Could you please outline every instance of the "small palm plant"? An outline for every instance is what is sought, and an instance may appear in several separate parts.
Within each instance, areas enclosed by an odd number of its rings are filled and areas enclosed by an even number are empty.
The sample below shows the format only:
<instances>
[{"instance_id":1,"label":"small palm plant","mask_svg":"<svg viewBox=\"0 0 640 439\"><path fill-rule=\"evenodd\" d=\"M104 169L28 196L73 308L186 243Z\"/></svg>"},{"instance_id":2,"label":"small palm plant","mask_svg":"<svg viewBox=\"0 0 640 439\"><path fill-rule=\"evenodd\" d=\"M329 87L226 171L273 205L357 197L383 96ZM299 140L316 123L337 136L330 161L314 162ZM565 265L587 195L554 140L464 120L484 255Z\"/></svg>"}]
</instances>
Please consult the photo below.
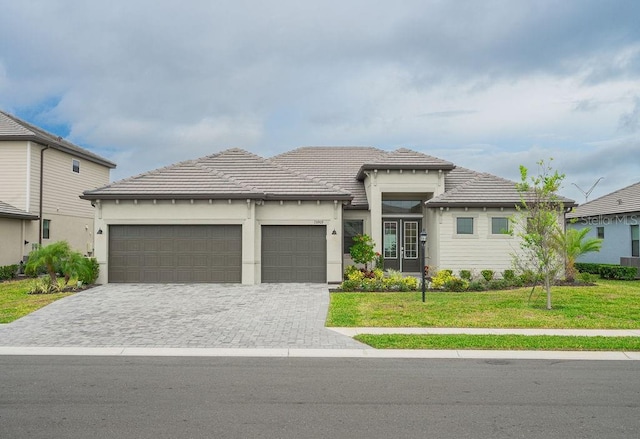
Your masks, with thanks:
<instances>
[{"instance_id":1,"label":"small palm plant","mask_svg":"<svg viewBox=\"0 0 640 439\"><path fill-rule=\"evenodd\" d=\"M28 262L25 267L25 271L27 275L35 275L43 269L49 276L50 282L47 282L50 291L63 289L72 277L86 277L91 269L90 262L79 253L72 250L66 241L58 241L47 246L41 247L30 253ZM59 272L63 275L64 281L59 284L56 277Z\"/></svg>"},{"instance_id":2,"label":"small palm plant","mask_svg":"<svg viewBox=\"0 0 640 439\"><path fill-rule=\"evenodd\" d=\"M575 267L575 263L578 257L587 253L596 252L600 251L602 244L602 239L594 238L585 239L591 228L576 229L570 228L565 233L557 235L557 243L560 250L564 255L565 259L565 276L567 281L574 282L577 271Z\"/></svg>"}]
</instances>

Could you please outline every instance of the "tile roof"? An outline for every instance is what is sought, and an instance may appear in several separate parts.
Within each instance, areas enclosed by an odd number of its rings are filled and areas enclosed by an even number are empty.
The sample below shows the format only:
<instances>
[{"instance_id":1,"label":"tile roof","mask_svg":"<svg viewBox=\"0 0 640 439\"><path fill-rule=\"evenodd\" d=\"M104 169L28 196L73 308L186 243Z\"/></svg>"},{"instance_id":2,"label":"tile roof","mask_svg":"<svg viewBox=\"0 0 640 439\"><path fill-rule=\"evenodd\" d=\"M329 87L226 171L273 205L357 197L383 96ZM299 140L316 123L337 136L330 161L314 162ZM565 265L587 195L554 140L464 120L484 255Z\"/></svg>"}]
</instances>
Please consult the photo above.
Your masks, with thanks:
<instances>
[{"instance_id":1,"label":"tile roof","mask_svg":"<svg viewBox=\"0 0 640 439\"><path fill-rule=\"evenodd\" d=\"M638 182L578 206L571 212L567 214L567 218L575 218L604 215L629 213L634 212L640 212L640 182Z\"/></svg>"},{"instance_id":2,"label":"tile roof","mask_svg":"<svg viewBox=\"0 0 640 439\"><path fill-rule=\"evenodd\" d=\"M411 169L422 170L426 169L445 170L450 170L455 168L454 164L450 162L431 156L404 148L401 148L394 151L385 153L374 158L370 158L365 161L358 172L357 179L364 180L366 170L383 169Z\"/></svg>"},{"instance_id":3,"label":"tile roof","mask_svg":"<svg viewBox=\"0 0 640 439\"><path fill-rule=\"evenodd\" d=\"M0 140L16 140L33 141L77 156L110 168L115 168L116 164L92 152L78 146L59 137L5 112L0 111Z\"/></svg>"},{"instance_id":4,"label":"tile roof","mask_svg":"<svg viewBox=\"0 0 640 439\"><path fill-rule=\"evenodd\" d=\"M38 219L38 216L17 208L7 203L0 201L0 217L5 218L27 219L31 219L33 220Z\"/></svg>"},{"instance_id":5,"label":"tile roof","mask_svg":"<svg viewBox=\"0 0 640 439\"><path fill-rule=\"evenodd\" d=\"M313 178L329 181L350 193L353 197L351 204L355 207L364 207L368 206L364 185L356 177L364 162L376 159L387 154L385 151L371 147L321 147L303 147L272 157L270 161Z\"/></svg>"},{"instance_id":6,"label":"tile roof","mask_svg":"<svg viewBox=\"0 0 640 439\"><path fill-rule=\"evenodd\" d=\"M515 182L486 173L478 173L463 168L459 172L451 171L453 175L449 175L449 189L444 193L425 202L428 207L469 207L473 206L490 207L512 207L521 204L521 194L517 191ZM573 200L560 196L558 197L567 206L575 205ZM445 177L445 189L448 184Z\"/></svg>"},{"instance_id":7,"label":"tile roof","mask_svg":"<svg viewBox=\"0 0 640 439\"><path fill-rule=\"evenodd\" d=\"M187 161L112 183L104 187L84 192L82 198L88 199L127 198L169 199L174 198L241 198L264 199L317 199L324 198L331 199L348 200L352 197L347 192L280 166L256 155L240 149L234 148L195 160Z\"/></svg>"}]
</instances>

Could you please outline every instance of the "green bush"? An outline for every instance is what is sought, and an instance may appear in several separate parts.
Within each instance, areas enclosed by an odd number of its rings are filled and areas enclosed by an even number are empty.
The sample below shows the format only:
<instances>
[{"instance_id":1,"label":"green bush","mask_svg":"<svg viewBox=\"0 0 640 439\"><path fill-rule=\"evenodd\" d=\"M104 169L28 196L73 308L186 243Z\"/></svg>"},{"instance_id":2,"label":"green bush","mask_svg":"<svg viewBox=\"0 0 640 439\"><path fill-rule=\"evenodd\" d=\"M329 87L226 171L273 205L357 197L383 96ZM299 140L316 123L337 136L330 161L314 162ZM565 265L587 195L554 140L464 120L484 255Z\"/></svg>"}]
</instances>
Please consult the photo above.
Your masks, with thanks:
<instances>
[{"instance_id":1,"label":"green bush","mask_svg":"<svg viewBox=\"0 0 640 439\"><path fill-rule=\"evenodd\" d=\"M95 283L99 275L99 264L95 258L85 258L83 263L84 267L80 270L78 270L78 281L85 285L91 285Z\"/></svg>"},{"instance_id":2,"label":"green bush","mask_svg":"<svg viewBox=\"0 0 640 439\"><path fill-rule=\"evenodd\" d=\"M12 264L14 265L0 266L0 281L14 279L17 275L19 266L16 264Z\"/></svg>"},{"instance_id":3,"label":"green bush","mask_svg":"<svg viewBox=\"0 0 640 439\"><path fill-rule=\"evenodd\" d=\"M472 276L472 274L470 270L460 270L460 278L466 280L466 281L470 281Z\"/></svg>"},{"instance_id":4,"label":"green bush","mask_svg":"<svg viewBox=\"0 0 640 439\"><path fill-rule=\"evenodd\" d=\"M488 282L492 280L494 277L494 271L492 270L488 270L481 270L481 274L484 279Z\"/></svg>"},{"instance_id":5,"label":"green bush","mask_svg":"<svg viewBox=\"0 0 640 439\"><path fill-rule=\"evenodd\" d=\"M341 290L347 292L351 292L356 291L360 288L361 282L362 281L352 280L344 280L340 286Z\"/></svg>"},{"instance_id":6,"label":"green bush","mask_svg":"<svg viewBox=\"0 0 640 439\"><path fill-rule=\"evenodd\" d=\"M605 264L591 263L583 263L577 262L574 264L576 269L580 272L584 272L593 274L598 275L600 274L600 266Z\"/></svg>"},{"instance_id":7,"label":"green bush","mask_svg":"<svg viewBox=\"0 0 640 439\"><path fill-rule=\"evenodd\" d=\"M580 272L578 276L579 280L584 283L590 284L595 282L597 278L598 277L594 274L586 272Z\"/></svg>"},{"instance_id":8,"label":"green bush","mask_svg":"<svg viewBox=\"0 0 640 439\"><path fill-rule=\"evenodd\" d=\"M409 276L411 277L404 277L403 279L400 287L401 291L413 291L417 290L418 286L418 282L417 278L413 277Z\"/></svg>"},{"instance_id":9,"label":"green bush","mask_svg":"<svg viewBox=\"0 0 640 439\"><path fill-rule=\"evenodd\" d=\"M454 277L452 277L445 282L444 286L445 290L456 292L460 292L464 291L468 289L469 283L467 280Z\"/></svg>"},{"instance_id":10,"label":"green bush","mask_svg":"<svg viewBox=\"0 0 640 439\"><path fill-rule=\"evenodd\" d=\"M507 280L507 281L511 282L515 281L516 278L514 270L507 269L506 271L505 269L502 275L503 279Z\"/></svg>"},{"instance_id":11,"label":"green bush","mask_svg":"<svg viewBox=\"0 0 640 439\"><path fill-rule=\"evenodd\" d=\"M614 265L601 265L600 270L600 275L603 279L626 280L634 280L637 274L637 268L633 267Z\"/></svg>"},{"instance_id":12,"label":"green bush","mask_svg":"<svg viewBox=\"0 0 640 439\"><path fill-rule=\"evenodd\" d=\"M436 289L440 289L444 288L447 282L454 278L451 270L444 269L446 270L439 270L436 274L432 279L432 288Z\"/></svg>"},{"instance_id":13,"label":"green bush","mask_svg":"<svg viewBox=\"0 0 640 439\"><path fill-rule=\"evenodd\" d=\"M476 280L477 281L471 281L469 284L467 289L470 291L486 291L486 284L485 282Z\"/></svg>"},{"instance_id":14,"label":"green bush","mask_svg":"<svg viewBox=\"0 0 640 439\"><path fill-rule=\"evenodd\" d=\"M508 288L512 285L507 280L503 279L493 279L487 282L487 288L490 290L502 290Z\"/></svg>"},{"instance_id":15,"label":"green bush","mask_svg":"<svg viewBox=\"0 0 640 439\"><path fill-rule=\"evenodd\" d=\"M350 274L356 271L361 271L354 265L350 265L346 267L344 271L344 278L345 280L348 279Z\"/></svg>"}]
</instances>

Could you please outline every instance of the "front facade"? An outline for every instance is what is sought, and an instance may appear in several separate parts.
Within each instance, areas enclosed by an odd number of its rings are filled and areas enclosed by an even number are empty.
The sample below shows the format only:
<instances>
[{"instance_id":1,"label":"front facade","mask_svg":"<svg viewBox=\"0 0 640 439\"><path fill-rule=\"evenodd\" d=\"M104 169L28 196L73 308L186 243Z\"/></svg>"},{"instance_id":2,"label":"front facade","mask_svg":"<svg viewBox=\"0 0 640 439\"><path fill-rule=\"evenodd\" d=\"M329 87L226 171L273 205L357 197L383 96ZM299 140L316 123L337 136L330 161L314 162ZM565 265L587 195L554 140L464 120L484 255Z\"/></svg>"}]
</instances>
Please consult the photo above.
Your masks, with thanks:
<instances>
[{"instance_id":1,"label":"front facade","mask_svg":"<svg viewBox=\"0 0 640 439\"><path fill-rule=\"evenodd\" d=\"M520 199L514 182L458 167L447 161L406 149L389 152L370 147L304 147L267 159L239 149L232 149L199 159L180 163L85 192L83 197L95 205L95 254L101 267L99 282L225 282L251 284L267 282L341 282L344 267L350 263L349 246L354 235L364 233L371 236L384 259L385 268L418 275L421 269L419 234L423 230L427 232L426 263L431 269L473 270L492 269L499 273L511 267L512 255L520 249L518 237L507 233Z\"/></svg>"},{"instance_id":2,"label":"front facade","mask_svg":"<svg viewBox=\"0 0 640 439\"><path fill-rule=\"evenodd\" d=\"M579 262L631 265L640 267L640 182L626 187L579 206L567 215L568 227L579 229L589 228L588 237L603 239L601 250L597 252L585 254L579 258Z\"/></svg>"},{"instance_id":3,"label":"front facade","mask_svg":"<svg viewBox=\"0 0 640 439\"><path fill-rule=\"evenodd\" d=\"M34 247L62 240L68 241L72 248L86 255L93 255L93 228L94 211L90 202L78 198L85 189L103 186L109 182L109 171L116 165L107 160L27 123L11 115L0 111L0 206L0 265L18 264Z\"/></svg>"}]
</instances>

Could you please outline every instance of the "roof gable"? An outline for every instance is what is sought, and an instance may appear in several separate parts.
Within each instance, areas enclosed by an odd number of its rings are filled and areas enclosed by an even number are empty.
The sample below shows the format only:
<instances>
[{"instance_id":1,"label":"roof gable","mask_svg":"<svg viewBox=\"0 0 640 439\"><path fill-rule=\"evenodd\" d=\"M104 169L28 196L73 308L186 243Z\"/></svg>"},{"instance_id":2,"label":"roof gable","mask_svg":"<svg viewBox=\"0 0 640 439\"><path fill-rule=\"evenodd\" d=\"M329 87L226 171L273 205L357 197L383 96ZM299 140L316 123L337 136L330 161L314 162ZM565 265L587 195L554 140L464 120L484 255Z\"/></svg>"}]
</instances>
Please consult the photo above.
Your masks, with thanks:
<instances>
[{"instance_id":1,"label":"roof gable","mask_svg":"<svg viewBox=\"0 0 640 439\"><path fill-rule=\"evenodd\" d=\"M5 112L0 111L0 140L13 140L32 141L85 159L98 164L111 168L115 168L116 164L90 151L80 147L59 137Z\"/></svg>"},{"instance_id":2,"label":"roof gable","mask_svg":"<svg viewBox=\"0 0 640 439\"><path fill-rule=\"evenodd\" d=\"M566 216L569 218L575 218L604 215L630 213L631 212L640 212L640 182L638 182L578 206Z\"/></svg>"},{"instance_id":3,"label":"roof gable","mask_svg":"<svg viewBox=\"0 0 640 439\"><path fill-rule=\"evenodd\" d=\"M364 179L366 170L385 169L390 169L394 170L398 169L433 170L451 170L456 167L453 163L434 157L405 148L401 148L394 151L385 153L369 160L365 161L358 172L357 177L360 181Z\"/></svg>"}]
</instances>

